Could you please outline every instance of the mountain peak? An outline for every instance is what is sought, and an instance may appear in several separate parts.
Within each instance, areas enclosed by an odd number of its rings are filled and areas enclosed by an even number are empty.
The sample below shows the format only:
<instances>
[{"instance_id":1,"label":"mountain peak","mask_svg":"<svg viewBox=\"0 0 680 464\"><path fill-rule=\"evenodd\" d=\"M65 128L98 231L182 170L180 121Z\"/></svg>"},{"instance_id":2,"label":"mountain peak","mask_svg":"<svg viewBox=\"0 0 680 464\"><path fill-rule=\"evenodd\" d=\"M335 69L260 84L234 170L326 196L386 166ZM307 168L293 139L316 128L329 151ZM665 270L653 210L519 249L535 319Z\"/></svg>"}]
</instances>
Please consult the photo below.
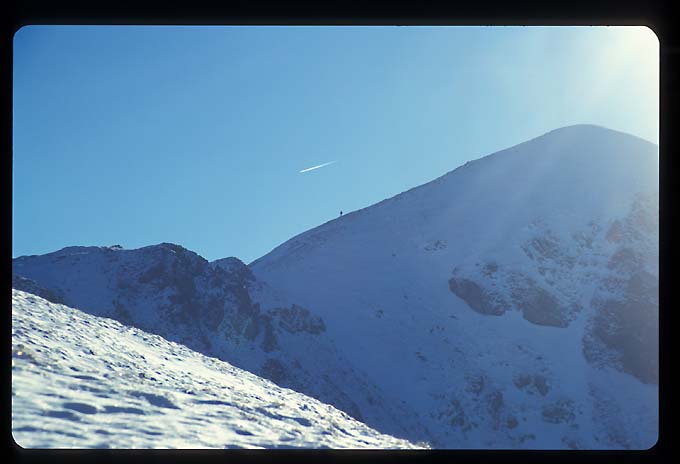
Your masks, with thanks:
<instances>
[{"instance_id":1,"label":"mountain peak","mask_svg":"<svg viewBox=\"0 0 680 464\"><path fill-rule=\"evenodd\" d=\"M554 129L537 138L548 137L568 137L575 141L586 143L590 142L597 138L602 138L621 139L629 141L635 139L654 145L653 143L643 138L630 133L617 130L594 124L575 124Z\"/></svg>"},{"instance_id":2,"label":"mountain peak","mask_svg":"<svg viewBox=\"0 0 680 464\"><path fill-rule=\"evenodd\" d=\"M227 257L210 262L209 265L214 269L219 269L231 275L239 276L242 282L253 281L256 280L249 267L239 259L235 257Z\"/></svg>"}]
</instances>

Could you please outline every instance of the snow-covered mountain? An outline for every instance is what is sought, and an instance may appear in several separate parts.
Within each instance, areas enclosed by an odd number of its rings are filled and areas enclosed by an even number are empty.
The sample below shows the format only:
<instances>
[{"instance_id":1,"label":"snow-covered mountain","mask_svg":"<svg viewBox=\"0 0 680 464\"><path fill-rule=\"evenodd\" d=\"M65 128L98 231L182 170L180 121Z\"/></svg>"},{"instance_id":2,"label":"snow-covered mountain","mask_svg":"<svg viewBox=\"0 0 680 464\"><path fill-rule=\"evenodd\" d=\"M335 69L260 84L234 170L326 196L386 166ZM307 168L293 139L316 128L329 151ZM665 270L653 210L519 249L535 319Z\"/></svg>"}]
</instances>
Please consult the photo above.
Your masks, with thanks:
<instances>
[{"instance_id":1,"label":"snow-covered mountain","mask_svg":"<svg viewBox=\"0 0 680 464\"><path fill-rule=\"evenodd\" d=\"M648 448L657 441L658 415L658 147L636 137L595 126L583 125L559 129L522 144L469 163L433 181L362 210L355 211L291 239L250 265L255 276L301 305L314 308L347 359L370 377L371 382L420 413L419 419L432 433L432 446L524 448Z\"/></svg>"},{"instance_id":2,"label":"snow-covered mountain","mask_svg":"<svg viewBox=\"0 0 680 464\"><path fill-rule=\"evenodd\" d=\"M18 258L13 261L14 288L44 292L43 296L153 332L327 402L380 431L445 448L648 448L656 442L658 425L658 147L636 137L595 126L571 126L467 164L431 182L298 235L247 266L233 257L211 263L176 245L165 244L134 250L94 247L71 247L51 254Z\"/></svg>"},{"instance_id":3,"label":"snow-covered mountain","mask_svg":"<svg viewBox=\"0 0 680 464\"><path fill-rule=\"evenodd\" d=\"M254 277L247 266L235 258L226 258L210 263L196 254L177 245L166 243L127 251L119 247L69 247L47 255L20 257L13 261L13 287L100 316L104 316L158 335L206 355L220 359L273 381L280 386L293 389L332 405L369 424L386 424L380 431L421 441L429 436L420 424L399 420L414 413L366 380L366 376L345 360L332 339L326 336L325 321L310 309L297 305L282 297Z\"/></svg>"},{"instance_id":4,"label":"snow-covered mountain","mask_svg":"<svg viewBox=\"0 0 680 464\"><path fill-rule=\"evenodd\" d=\"M281 388L270 382L217 359L204 356L181 345L106 318L94 316L66 306L55 304L34 295L14 290L12 296L12 431L15 441L23 447L38 448L414 448L412 443L379 433L331 406L291 390Z\"/></svg>"}]
</instances>

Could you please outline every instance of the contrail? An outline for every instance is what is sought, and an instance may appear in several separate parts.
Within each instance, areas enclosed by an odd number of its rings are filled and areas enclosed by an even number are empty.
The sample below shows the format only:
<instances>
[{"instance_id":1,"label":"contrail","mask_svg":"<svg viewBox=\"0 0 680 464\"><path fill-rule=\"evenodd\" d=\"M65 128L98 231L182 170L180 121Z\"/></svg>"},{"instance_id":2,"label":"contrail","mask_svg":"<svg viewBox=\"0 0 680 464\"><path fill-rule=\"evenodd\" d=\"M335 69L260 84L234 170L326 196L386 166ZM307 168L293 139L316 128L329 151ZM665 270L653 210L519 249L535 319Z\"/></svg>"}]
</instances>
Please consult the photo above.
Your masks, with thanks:
<instances>
[{"instance_id":1,"label":"contrail","mask_svg":"<svg viewBox=\"0 0 680 464\"><path fill-rule=\"evenodd\" d=\"M301 173L307 172L309 171L324 167L331 164L338 162L336 161L332 161L330 162L324 163L319 165L307 168L300 171L298 172Z\"/></svg>"}]
</instances>

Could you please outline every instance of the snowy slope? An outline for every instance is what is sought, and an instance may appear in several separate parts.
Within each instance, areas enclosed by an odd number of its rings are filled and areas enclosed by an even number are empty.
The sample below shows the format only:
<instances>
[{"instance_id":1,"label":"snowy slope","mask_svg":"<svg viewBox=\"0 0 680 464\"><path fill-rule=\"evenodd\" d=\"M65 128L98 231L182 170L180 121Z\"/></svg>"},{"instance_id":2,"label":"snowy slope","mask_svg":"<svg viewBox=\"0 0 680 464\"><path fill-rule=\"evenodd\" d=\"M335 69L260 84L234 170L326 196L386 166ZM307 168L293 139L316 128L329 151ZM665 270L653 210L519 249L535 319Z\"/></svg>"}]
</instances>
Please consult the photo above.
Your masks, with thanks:
<instances>
[{"instance_id":1,"label":"snowy slope","mask_svg":"<svg viewBox=\"0 0 680 464\"><path fill-rule=\"evenodd\" d=\"M530 141L467 164L431 182L298 235L249 265L256 278L302 306L315 308L344 357L369 376L372 383L418 412L418 420L433 432L433 446L476 448L648 448L656 442L658 411L658 148L645 140L599 127L583 125L559 129Z\"/></svg>"},{"instance_id":2,"label":"snowy slope","mask_svg":"<svg viewBox=\"0 0 680 464\"><path fill-rule=\"evenodd\" d=\"M309 307L303 307L283 297L253 276L248 267L236 258L227 258L210 263L196 254L177 245L167 243L128 251L119 247L69 247L47 255L19 257L13 261L13 288L42 295L46 298L100 316L104 316L158 335L206 355L214 357L332 405L371 426L382 425L382 432L419 441L429 438L422 424L399 420L412 415L413 411L366 380L366 374L358 370L339 353L332 338L326 336L325 322Z\"/></svg>"},{"instance_id":3,"label":"snowy slope","mask_svg":"<svg viewBox=\"0 0 680 464\"><path fill-rule=\"evenodd\" d=\"M202 355L183 346L105 318L98 317L16 290L12 294L12 431L15 441L23 447L40 448L298 448L413 448L409 442L379 433L331 406L274 384L222 361Z\"/></svg>"}]
</instances>

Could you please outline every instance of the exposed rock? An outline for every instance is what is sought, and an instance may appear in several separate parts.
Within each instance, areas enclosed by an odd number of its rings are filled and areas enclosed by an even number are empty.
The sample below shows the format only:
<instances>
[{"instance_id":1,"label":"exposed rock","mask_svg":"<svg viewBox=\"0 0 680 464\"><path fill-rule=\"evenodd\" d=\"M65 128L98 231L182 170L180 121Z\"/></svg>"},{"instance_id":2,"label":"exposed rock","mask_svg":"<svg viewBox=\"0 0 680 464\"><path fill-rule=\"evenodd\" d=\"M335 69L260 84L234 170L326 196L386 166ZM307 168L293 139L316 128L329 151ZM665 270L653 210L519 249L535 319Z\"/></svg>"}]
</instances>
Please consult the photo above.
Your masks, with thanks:
<instances>
[{"instance_id":1,"label":"exposed rock","mask_svg":"<svg viewBox=\"0 0 680 464\"><path fill-rule=\"evenodd\" d=\"M449 287L451 291L466 302L471 308L479 313L487 315L500 315L506 311L503 306L497 303L495 298L473 281L465 278L454 277L449 280Z\"/></svg>"},{"instance_id":2,"label":"exposed rock","mask_svg":"<svg viewBox=\"0 0 680 464\"><path fill-rule=\"evenodd\" d=\"M542 261L546 259L559 259L561 255L558 239L551 234L547 233L543 235L535 237L529 240L529 242L522 247L527 256L533 260Z\"/></svg>"},{"instance_id":3,"label":"exposed rock","mask_svg":"<svg viewBox=\"0 0 680 464\"><path fill-rule=\"evenodd\" d=\"M547 382L546 378L542 375L538 374L533 375L525 374L515 375L513 379L513 383L518 389L523 390L530 394L534 394L537 393L544 397L550 390L550 387Z\"/></svg>"},{"instance_id":4,"label":"exposed rock","mask_svg":"<svg viewBox=\"0 0 680 464\"><path fill-rule=\"evenodd\" d=\"M557 424L560 423L571 422L575 419L574 404L572 400L568 399L562 399L547 405L542 408L542 416L544 421Z\"/></svg>"},{"instance_id":5,"label":"exposed rock","mask_svg":"<svg viewBox=\"0 0 680 464\"><path fill-rule=\"evenodd\" d=\"M454 276L449 281L449 287L451 291L466 302L469 307L481 314L490 315L501 315L507 310L513 308L519 310L525 319L532 323L539 325L558 327L567 327L581 308L575 303L566 306L552 293L541 286L533 279L518 271L500 270L498 265L494 263L486 263L480 272L484 277L474 280L464 274L471 275L474 271L463 271L457 268L453 272Z\"/></svg>"},{"instance_id":6,"label":"exposed rock","mask_svg":"<svg viewBox=\"0 0 680 464\"><path fill-rule=\"evenodd\" d=\"M584 354L589 361L600 365L610 359L600 352L604 348L614 351L615 366L647 383L658 383L658 348L658 301L654 298L636 297L628 293L628 299L623 300L611 299L593 302L596 312L583 342ZM631 278L628 285L629 289L644 285L644 277ZM643 292L655 293L655 287L646 287Z\"/></svg>"},{"instance_id":7,"label":"exposed rock","mask_svg":"<svg viewBox=\"0 0 680 464\"><path fill-rule=\"evenodd\" d=\"M459 427L464 429L469 428L469 425L465 413L459 400L453 399L450 404L446 412L448 419L449 424L454 427Z\"/></svg>"},{"instance_id":8,"label":"exposed rock","mask_svg":"<svg viewBox=\"0 0 680 464\"><path fill-rule=\"evenodd\" d=\"M641 257L633 249L626 247L621 247L612 255L607 264L607 267L614 270L625 273L630 273L634 272L641 267L643 262Z\"/></svg>"},{"instance_id":9,"label":"exposed rock","mask_svg":"<svg viewBox=\"0 0 680 464\"><path fill-rule=\"evenodd\" d=\"M605 237L608 242L613 243L620 243L623 239L623 226L619 220L612 221L612 223L606 233Z\"/></svg>"},{"instance_id":10,"label":"exposed rock","mask_svg":"<svg viewBox=\"0 0 680 464\"><path fill-rule=\"evenodd\" d=\"M536 436L533 434L524 434L520 436L518 440L521 445L527 441L534 440L536 439Z\"/></svg>"},{"instance_id":11,"label":"exposed rock","mask_svg":"<svg viewBox=\"0 0 680 464\"><path fill-rule=\"evenodd\" d=\"M532 381L532 377L530 375L522 374L517 376L513 377L513 382L515 386L519 389L523 389L529 385L530 385Z\"/></svg>"},{"instance_id":12,"label":"exposed rock","mask_svg":"<svg viewBox=\"0 0 680 464\"><path fill-rule=\"evenodd\" d=\"M490 393L487 399L489 407L489 411L492 416L498 416L504 404L503 394L499 391L495 391Z\"/></svg>"},{"instance_id":13,"label":"exposed rock","mask_svg":"<svg viewBox=\"0 0 680 464\"><path fill-rule=\"evenodd\" d=\"M531 280L527 280L527 284L519 288L514 288L511 294L513 301L517 308L521 311L524 318L530 322L539 325L559 327L568 327L568 321L567 315L569 311L560 305L556 298Z\"/></svg>"},{"instance_id":14,"label":"exposed rock","mask_svg":"<svg viewBox=\"0 0 680 464\"><path fill-rule=\"evenodd\" d=\"M295 333L304 332L317 335L325 331L326 327L322 319L318 316L311 314L310 311L300 306L294 304L289 308L277 308L270 310L270 314L277 319L280 327L290 333Z\"/></svg>"},{"instance_id":15,"label":"exposed rock","mask_svg":"<svg viewBox=\"0 0 680 464\"><path fill-rule=\"evenodd\" d=\"M615 273L602 280L591 301L591 306L594 310L582 341L583 353L590 363L597 366L609 366L630 374L647 383L658 383L658 242L658 197L637 196L626 217L612 223L607 233L607 240L618 245L607 261L607 266Z\"/></svg>"},{"instance_id":16,"label":"exposed rock","mask_svg":"<svg viewBox=\"0 0 680 464\"><path fill-rule=\"evenodd\" d=\"M484 389L486 382L485 377L481 375L471 375L466 377L467 385L466 390L478 396Z\"/></svg>"},{"instance_id":17,"label":"exposed rock","mask_svg":"<svg viewBox=\"0 0 680 464\"><path fill-rule=\"evenodd\" d=\"M210 265L213 269L220 270L230 277L230 280L234 281L238 284L243 285L255 281L255 278L250 269L247 265L237 258L233 257L229 257L211 262Z\"/></svg>"},{"instance_id":18,"label":"exposed rock","mask_svg":"<svg viewBox=\"0 0 680 464\"><path fill-rule=\"evenodd\" d=\"M424 248L425 251L433 251L442 250L446 248L447 248L447 241L445 240L434 240L427 243Z\"/></svg>"},{"instance_id":19,"label":"exposed rock","mask_svg":"<svg viewBox=\"0 0 680 464\"><path fill-rule=\"evenodd\" d=\"M490 263L488 263L484 265L482 271L485 276L490 277L494 275L498 270L498 266L499 265L494 262Z\"/></svg>"},{"instance_id":20,"label":"exposed rock","mask_svg":"<svg viewBox=\"0 0 680 464\"><path fill-rule=\"evenodd\" d=\"M275 350L279 349L279 347L275 333L271 321L271 317L268 315L264 315L262 319L264 327L264 335L262 343L262 347L264 351L268 353Z\"/></svg>"},{"instance_id":21,"label":"exposed rock","mask_svg":"<svg viewBox=\"0 0 680 464\"><path fill-rule=\"evenodd\" d=\"M492 421L492 425L494 429L499 429L504 425L503 420L504 399L502 391L492 391L486 398L487 403L488 407L488 412Z\"/></svg>"},{"instance_id":22,"label":"exposed rock","mask_svg":"<svg viewBox=\"0 0 680 464\"><path fill-rule=\"evenodd\" d=\"M550 390L550 386L548 385L545 377L541 375L534 375L533 378L533 383L539 393L543 396L545 396Z\"/></svg>"}]
</instances>

